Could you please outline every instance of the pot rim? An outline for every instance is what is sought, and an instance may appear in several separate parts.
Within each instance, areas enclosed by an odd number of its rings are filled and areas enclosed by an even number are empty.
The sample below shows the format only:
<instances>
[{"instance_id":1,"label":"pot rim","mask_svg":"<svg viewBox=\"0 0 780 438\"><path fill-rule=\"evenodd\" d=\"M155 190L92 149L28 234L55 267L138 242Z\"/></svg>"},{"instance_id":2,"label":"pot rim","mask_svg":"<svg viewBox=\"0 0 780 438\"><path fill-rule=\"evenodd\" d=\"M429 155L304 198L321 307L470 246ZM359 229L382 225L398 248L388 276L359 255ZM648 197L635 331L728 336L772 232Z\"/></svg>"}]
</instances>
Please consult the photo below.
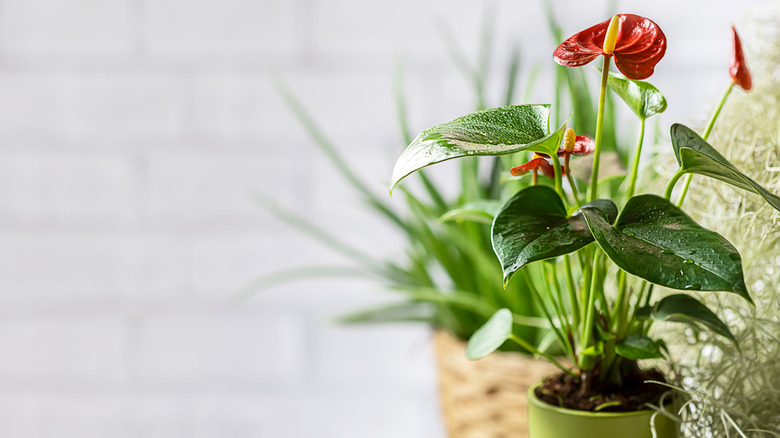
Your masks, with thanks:
<instances>
[{"instance_id":1,"label":"pot rim","mask_svg":"<svg viewBox=\"0 0 780 438\"><path fill-rule=\"evenodd\" d=\"M541 385L541 382L539 382L529 388L527 398L528 396L529 406L531 403L542 409L553 411L566 415L586 417L608 418L628 417L646 415L651 415L656 412L651 409L644 409L635 411L619 412L600 412L577 410L559 407L547 403L539 399L535 394L535 389Z\"/></svg>"}]
</instances>

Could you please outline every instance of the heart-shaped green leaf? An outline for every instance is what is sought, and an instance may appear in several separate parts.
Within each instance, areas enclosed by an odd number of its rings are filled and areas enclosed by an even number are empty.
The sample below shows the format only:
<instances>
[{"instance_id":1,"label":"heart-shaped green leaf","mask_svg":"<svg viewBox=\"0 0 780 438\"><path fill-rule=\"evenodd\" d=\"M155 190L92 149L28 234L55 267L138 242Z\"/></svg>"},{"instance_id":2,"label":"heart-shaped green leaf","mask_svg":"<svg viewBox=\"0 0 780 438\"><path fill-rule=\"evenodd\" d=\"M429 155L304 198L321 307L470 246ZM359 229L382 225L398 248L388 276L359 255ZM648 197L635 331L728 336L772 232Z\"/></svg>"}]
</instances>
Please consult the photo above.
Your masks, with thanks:
<instances>
[{"instance_id":1,"label":"heart-shaped green leaf","mask_svg":"<svg viewBox=\"0 0 780 438\"><path fill-rule=\"evenodd\" d=\"M459 220L468 221L490 224L503 204L500 201L491 199L483 199L467 203L446 213L440 217L441 221Z\"/></svg>"},{"instance_id":2,"label":"heart-shaped green leaf","mask_svg":"<svg viewBox=\"0 0 780 438\"><path fill-rule=\"evenodd\" d=\"M663 358L660 348L657 342L647 336L639 334L630 334L624 340L615 346L615 352L619 355L627 359L633 360L659 358Z\"/></svg>"},{"instance_id":3,"label":"heart-shaped green leaf","mask_svg":"<svg viewBox=\"0 0 780 438\"><path fill-rule=\"evenodd\" d=\"M701 227L681 210L663 198L653 195L641 195L630 199L613 227L597 212L583 206L583 214L593 235L603 250L621 269L658 285L678 289L710 291L733 291L752 303L745 286L740 255L731 243L719 234Z\"/></svg>"},{"instance_id":4,"label":"heart-shaped green leaf","mask_svg":"<svg viewBox=\"0 0 780 438\"><path fill-rule=\"evenodd\" d=\"M413 172L433 164L460 157L500 155L523 151L543 152L549 155L555 154L565 132L566 122L554 133L549 132L549 105L520 105L501 107L480 111L428 129L419 134L405 150L396 162L392 175L390 189L392 190L398 182Z\"/></svg>"},{"instance_id":5,"label":"heart-shaped green leaf","mask_svg":"<svg viewBox=\"0 0 780 438\"><path fill-rule=\"evenodd\" d=\"M489 320L472 335L468 342L466 350L466 355L469 359L474 360L480 359L488 355L496 350L507 340L512 336L512 314L510 310L506 308L502 308L495 313Z\"/></svg>"},{"instance_id":6,"label":"heart-shaped green leaf","mask_svg":"<svg viewBox=\"0 0 780 438\"><path fill-rule=\"evenodd\" d=\"M773 207L780 211L780 197L775 195L741 172L716 150L691 129L681 124L674 124L671 128L671 138L677 160L682 170L688 173L695 173L708 176L760 195Z\"/></svg>"},{"instance_id":7,"label":"heart-shaped green leaf","mask_svg":"<svg viewBox=\"0 0 780 438\"><path fill-rule=\"evenodd\" d=\"M632 80L609 73L608 85L632 110L641 120L666 111L667 103L661 92L654 86L648 82Z\"/></svg>"},{"instance_id":8,"label":"heart-shaped green leaf","mask_svg":"<svg viewBox=\"0 0 780 438\"><path fill-rule=\"evenodd\" d=\"M503 205L495 217L492 228L492 240L493 248L502 266L505 285L514 273L528 263L551 258L570 253L594 241L587 224L580 213L568 218L564 204L554 189L546 186L532 186L521 191ZM597 200L587 205L608 223L612 223L617 215L617 207L609 200Z\"/></svg>"},{"instance_id":9,"label":"heart-shaped green leaf","mask_svg":"<svg viewBox=\"0 0 780 438\"><path fill-rule=\"evenodd\" d=\"M727 338L736 344L737 342L727 325L713 312L702 303L696 299L690 296L681 294L666 296L656 305L651 314L652 320L661 321L686 322L684 323L698 322L709 328L716 333L721 335Z\"/></svg>"}]
</instances>

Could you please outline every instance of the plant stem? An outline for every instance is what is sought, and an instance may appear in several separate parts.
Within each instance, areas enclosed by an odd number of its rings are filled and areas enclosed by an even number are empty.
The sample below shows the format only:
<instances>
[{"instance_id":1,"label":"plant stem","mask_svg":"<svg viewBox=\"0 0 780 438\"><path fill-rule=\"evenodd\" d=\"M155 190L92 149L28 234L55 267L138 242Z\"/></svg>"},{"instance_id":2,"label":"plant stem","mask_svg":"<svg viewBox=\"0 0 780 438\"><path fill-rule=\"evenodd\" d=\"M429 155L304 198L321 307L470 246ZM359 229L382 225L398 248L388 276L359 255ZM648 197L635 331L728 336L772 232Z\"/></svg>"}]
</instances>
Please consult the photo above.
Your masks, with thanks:
<instances>
[{"instance_id":1,"label":"plant stem","mask_svg":"<svg viewBox=\"0 0 780 438\"><path fill-rule=\"evenodd\" d=\"M576 204L578 208L582 208L581 202L579 198L579 194L573 177L570 170L570 159L571 155L567 154L564 160L564 172L571 187L573 196Z\"/></svg>"},{"instance_id":2,"label":"plant stem","mask_svg":"<svg viewBox=\"0 0 780 438\"><path fill-rule=\"evenodd\" d=\"M626 271L620 270L618 274L618 292L614 307L613 319L614 323L614 329L615 333L620 333L627 316L623 310L626 298L627 282Z\"/></svg>"},{"instance_id":3,"label":"plant stem","mask_svg":"<svg viewBox=\"0 0 780 438\"><path fill-rule=\"evenodd\" d=\"M576 295L576 288L573 277L570 259L568 254L564 256L564 265L566 270L567 284L569 292L570 304L570 310L572 315L573 321L573 326L578 326L580 321L579 314L580 310Z\"/></svg>"},{"instance_id":4,"label":"plant stem","mask_svg":"<svg viewBox=\"0 0 780 438\"><path fill-rule=\"evenodd\" d=\"M732 80L722 97L705 130L701 138L706 141L723 107L735 84ZM684 186L677 204L678 207L681 207L687 194L693 175L694 174L690 174L687 179Z\"/></svg>"},{"instance_id":5,"label":"plant stem","mask_svg":"<svg viewBox=\"0 0 780 438\"><path fill-rule=\"evenodd\" d=\"M562 173L561 168L560 161L557 154L553 153L551 156L552 163L554 167L555 183L555 189L558 194L561 198L567 210L568 210L568 204L564 191L563 193L562 178Z\"/></svg>"},{"instance_id":6,"label":"plant stem","mask_svg":"<svg viewBox=\"0 0 780 438\"><path fill-rule=\"evenodd\" d=\"M632 166L629 185L626 195L626 199L630 199L633 195L635 191L636 183L638 175L639 163L642 149L645 130L645 124L646 118L641 116L640 133L638 142Z\"/></svg>"},{"instance_id":7,"label":"plant stem","mask_svg":"<svg viewBox=\"0 0 780 438\"><path fill-rule=\"evenodd\" d=\"M534 169L532 175L532 185L535 186L537 185L538 177L538 170L536 169Z\"/></svg>"},{"instance_id":8,"label":"plant stem","mask_svg":"<svg viewBox=\"0 0 780 438\"><path fill-rule=\"evenodd\" d=\"M512 334L509 339L515 342L522 347L536 355L542 356L549 361L554 365L559 368L566 373L572 376L576 377L576 373L571 370L566 368L556 360L550 355L546 353L540 351L524 340Z\"/></svg>"},{"instance_id":9,"label":"plant stem","mask_svg":"<svg viewBox=\"0 0 780 438\"><path fill-rule=\"evenodd\" d=\"M592 279L590 285L590 290L588 291L585 310L584 321L580 335L580 343L582 350L586 349L590 346L591 342L593 328L595 309L595 300L597 284L599 279L598 272L598 263L600 258L601 252L597 250L593 260L592 271ZM580 355L580 368L584 370L588 370L594 367L595 363L592 357Z\"/></svg>"},{"instance_id":10,"label":"plant stem","mask_svg":"<svg viewBox=\"0 0 780 438\"><path fill-rule=\"evenodd\" d=\"M685 174L685 173L681 167L673 176L669 182L667 186L666 191L664 196L666 200L670 200L674 187L679 179Z\"/></svg>"},{"instance_id":11,"label":"plant stem","mask_svg":"<svg viewBox=\"0 0 780 438\"><path fill-rule=\"evenodd\" d=\"M596 200L598 193L598 179L600 156L602 145L603 135L604 113L607 83L609 75L611 56L604 56L604 60L603 64L602 73L597 121L596 132L595 146L592 171L589 198L589 202Z\"/></svg>"}]
</instances>

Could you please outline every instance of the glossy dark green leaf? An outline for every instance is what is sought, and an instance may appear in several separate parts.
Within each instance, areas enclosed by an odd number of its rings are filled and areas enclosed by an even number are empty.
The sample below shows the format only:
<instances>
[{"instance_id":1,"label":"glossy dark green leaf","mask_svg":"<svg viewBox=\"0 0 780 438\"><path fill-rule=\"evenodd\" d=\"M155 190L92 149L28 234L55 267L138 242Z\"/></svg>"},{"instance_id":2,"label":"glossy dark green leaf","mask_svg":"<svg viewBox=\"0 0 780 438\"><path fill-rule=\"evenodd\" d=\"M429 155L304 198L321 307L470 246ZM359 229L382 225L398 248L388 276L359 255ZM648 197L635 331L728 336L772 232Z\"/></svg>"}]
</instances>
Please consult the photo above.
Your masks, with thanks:
<instances>
[{"instance_id":1,"label":"glossy dark green leaf","mask_svg":"<svg viewBox=\"0 0 780 438\"><path fill-rule=\"evenodd\" d=\"M549 125L549 105L520 105L495 108L476 112L428 129L419 134L404 151L395 164L390 185L391 190L401 180L413 172L433 164L456 158L470 156L490 156L507 154L522 151L534 151L552 154L556 152L565 131L565 123L556 131L550 134Z\"/></svg>"},{"instance_id":2,"label":"glossy dark green leaf","mask_svg":"<svg viewBox=\"0 0 780 438\"><path fill-rule=\"evenodd\" d=\"M475 332L469 340L466 350L466 355L469 359L474 360L480 359L488 355L498 349L507 340L512 336L512 312L508 309L504 308L499 310L481 327Z\"/></svg>"},{"instance_id":3,"label":"glossy dark green leaf","mask_svg":"<svg viewBox=\"0 0 780 438\"><path fill-rule=\"evenodd\" d=\"M780 197L775 195L741 172L716 150L691 129L681 124L674 124L671 128L671 138L677 160L680 166L685 172L699 174L711 177L748 191L755 193L761 196L774 208L780 211Z\"/></svg>"},{"instance_id":4,"label":"glossy dark green leaf","mask_svg":"<svg viewBox=\"0 0 780 438\"><path fill-rule=\"evenodd\" d=\"M656 87L649 83L644 81L635 81L609 73L608 85L632 110L639 118L647 118L665 111L667 107L667 103L662 93Z\"/></svg>"},{"instance_id":5,"label":"glossy dark green leaf","mask_svg":"<svg viewBox=\"0 0 780 438\"><path fill-rule=\"evenodd\" d=\"M615 346L615 350L617 354L627 359L631 360L663 358L660 348L657 342L647 336L639 334L632 334L628 336Z\"/></svg>"},{"instance_id":6,"label":"glossy dark green leaf","mask_svg":"<svg viewBox=\"0 0 780 438\"><path fill-rule=\"evenodd\" d=\"M459 220L468 221L490 224L502 205L501 201L490 199L484 199L467 203L446 213L440 217L441 221Z\"/></svg>"},{"instance_id":7,"label":"glossy dark green leaf","mask_svg":"<svg viewBox=\"0 0 780 438\"><path fill-rule=\"evenodd\" d=\"M564 204L554 189L546 186L533 186L520 191L503 206L496 215L492 227L492 238L493 248L501 263L505 285L517 270L532 262L551 258L570 253L592 242L593 238L587 224L581 214L575 213L572 217L568 217ZM598 200L588 205L590 209L604 217L607 223L613 222L617 214L616 206L610 200Z\"/></svg>"},{"instance_id":8,"label":"glossy dark green leaf","mask_svg":"<svg viewBox=\"0 0 780 438\"><path fill-rule=\"evenodd\" d=\"M668 296L661 300L655 307L651 314L652 319L659 321L685 322L686 323L697 322L709 328L716 333L721 335L727 338L736 344L737 342L727 325L713 312L702 303L691 296L680 294Z\"/></svg>"},{"instance_id":9,"label":"glossy dark green leaf","mask_svg":"<svg viewBox=\"0 0 780 438\"><path fill-rule=\"evenodd\" d=\"M681 210L663 198L653 195L641 195L630 199L613 227L592 209L583 207L583 212L591 231L603 250L621 269L659 285L677 289L711 291L733 291L752 303L745 286L740 255L731 243L719 234L701 227Z\"/></svg>"}]
</instances>

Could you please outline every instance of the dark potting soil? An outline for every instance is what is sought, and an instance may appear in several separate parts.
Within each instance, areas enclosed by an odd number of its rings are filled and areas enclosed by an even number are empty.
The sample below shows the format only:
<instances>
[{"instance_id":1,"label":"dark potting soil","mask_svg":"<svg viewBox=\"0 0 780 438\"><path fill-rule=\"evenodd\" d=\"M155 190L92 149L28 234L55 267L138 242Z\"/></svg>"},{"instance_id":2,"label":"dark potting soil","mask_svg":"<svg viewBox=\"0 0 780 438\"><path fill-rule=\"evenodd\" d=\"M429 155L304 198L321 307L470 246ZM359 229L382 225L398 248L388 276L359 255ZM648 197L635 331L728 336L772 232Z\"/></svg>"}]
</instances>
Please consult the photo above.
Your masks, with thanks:
<instances>
[{"instance_id":1,"label":"dark potting soil","mask_svg":"<svg viewBox=\"0 0 780 438\"><path fill-rule=\"evenodd\" d=\"M622 412L646 409L646 403L657 404L662 394L669 389L665 386L654 383L644 383L648 380L666 382L662 374L656 370L649 370L645 371L639 371L624 381L620 387L606 384L595 385L583 394L581 378L564 373L558 374L544 379L541 385L535 389L536 396L541 400L551 405L570 409L588 411L595 411L601 406L600 412Z\"/></svg>"}]
</instances>

